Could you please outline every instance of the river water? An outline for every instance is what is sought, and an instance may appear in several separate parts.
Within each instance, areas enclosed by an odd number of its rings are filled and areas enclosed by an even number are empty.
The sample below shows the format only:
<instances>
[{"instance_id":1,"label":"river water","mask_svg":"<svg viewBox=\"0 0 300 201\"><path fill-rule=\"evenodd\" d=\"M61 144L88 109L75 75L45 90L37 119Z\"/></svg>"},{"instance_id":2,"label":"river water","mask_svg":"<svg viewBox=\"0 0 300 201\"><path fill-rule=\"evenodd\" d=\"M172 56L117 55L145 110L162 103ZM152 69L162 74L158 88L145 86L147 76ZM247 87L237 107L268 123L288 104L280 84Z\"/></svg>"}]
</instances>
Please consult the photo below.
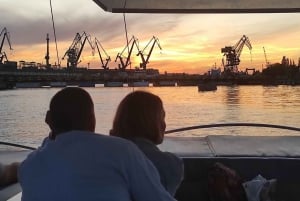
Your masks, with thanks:
<instances>
[{"instance_id":1,"label":"river water","mask_svg":"<svg viewBox=\"0 0 300 201\"><path fill-rule=\"evenodd\" d=\"M91 95L94 101L97 121L96 132L106 134L108 133L118 104L125 95L134 90L146 90L160 96L163 101L166 112L166 116L167 130L198 125L220 123L256 123L277 124L289 126L299 127L300 113L300 86L218 86L217 91L211 92L198 92L197 87L160 87L132 88L128 87L110 88L105 87L85 88ZM37 89L17 89L0 91L0 141L19 143L35 147L39 145L44 137L48 134L49 130L44 121L45 115L48 108L51 97L60 89L56 88L41 88ZM219 128L195 130L180 133L168 134L178 136L234 135L300 135L300 132L274 129L269 129L241 127L228 127L224 128Z\"/></svg>"}]
</instances>

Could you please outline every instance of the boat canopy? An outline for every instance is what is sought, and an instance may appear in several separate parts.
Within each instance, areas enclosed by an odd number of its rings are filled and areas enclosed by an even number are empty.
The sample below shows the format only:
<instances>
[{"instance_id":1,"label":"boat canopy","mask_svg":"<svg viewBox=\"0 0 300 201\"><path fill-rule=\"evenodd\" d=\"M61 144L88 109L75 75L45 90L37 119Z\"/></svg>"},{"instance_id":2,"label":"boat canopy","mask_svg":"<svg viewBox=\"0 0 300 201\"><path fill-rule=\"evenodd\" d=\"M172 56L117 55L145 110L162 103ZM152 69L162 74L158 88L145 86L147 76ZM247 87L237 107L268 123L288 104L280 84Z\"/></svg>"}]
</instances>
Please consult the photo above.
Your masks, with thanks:
<instances>
[{"instance_id":1,"label":"boat canopy","mask_svg":"<svg viewBox=\"0 0 300 201\"><path fill-rule=\"evenodd\" d=\"M93 0L96 4L106 11L114 13L287 13L300 12L300 0L233 0Z\"/></svg>"}]
</instances>

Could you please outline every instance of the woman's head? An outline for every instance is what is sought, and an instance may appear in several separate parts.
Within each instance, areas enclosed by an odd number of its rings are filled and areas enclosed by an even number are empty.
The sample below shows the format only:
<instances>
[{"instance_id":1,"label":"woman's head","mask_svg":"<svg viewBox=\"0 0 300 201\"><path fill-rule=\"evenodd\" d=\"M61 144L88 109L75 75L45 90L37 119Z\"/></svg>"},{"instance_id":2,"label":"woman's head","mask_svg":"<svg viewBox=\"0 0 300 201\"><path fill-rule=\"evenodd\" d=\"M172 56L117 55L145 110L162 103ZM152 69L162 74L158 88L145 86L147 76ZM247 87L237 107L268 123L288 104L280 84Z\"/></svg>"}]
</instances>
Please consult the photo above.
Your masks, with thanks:
<instances>
[{"instance_id":1,"label":"woman's head","mask_svg":"<svg viewBox=\"0 0 300 201\"><path fill-rule=\"evenodd\" d=\"M160 144L162 142L166 126L165 121L165 113L161 99L157 96L151 93L143 91L136 91L127 95L121 102L118 107L113 123L113 127L110 132L110 135L117 136L124 138L130 139L138 137L146 138L156 144Z\"/></svg>"}]
</instances>

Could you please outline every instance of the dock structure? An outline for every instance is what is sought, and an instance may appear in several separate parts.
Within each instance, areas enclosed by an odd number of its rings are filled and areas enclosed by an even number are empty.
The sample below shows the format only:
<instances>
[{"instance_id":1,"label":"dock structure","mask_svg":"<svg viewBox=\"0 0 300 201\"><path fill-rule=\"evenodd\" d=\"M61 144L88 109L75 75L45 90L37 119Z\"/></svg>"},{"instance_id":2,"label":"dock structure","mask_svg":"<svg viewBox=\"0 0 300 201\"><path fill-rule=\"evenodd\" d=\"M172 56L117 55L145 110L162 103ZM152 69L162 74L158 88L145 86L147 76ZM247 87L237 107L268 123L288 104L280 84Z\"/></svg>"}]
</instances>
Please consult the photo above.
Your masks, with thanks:
<instances>
[{"instance_id":1,"label":"dock structure","mask_svg":"<svg viewBox=\"0 0 300 201\"><path fill-rule=\"evenodd\" d=\"M262 73L252 74L240 74L236 76L230 76L221 74L218 76L203 75L197 74L175 73L168 73L160 74L158 70L154 69L139 70L133 69L126 70L114 69L95 69L79 68L75 69L61 68L56 68L44 69L29 67L17 68L16 63L0 64L0 89L23 88L54 87L76 86L85 87L94 87L97 85L102 85L105 87L121 87L125 86L132 87L146 87L150 86L157 87L168 86L166 87L177 86L198 86L202 83L213 82L216 86L223 85L300 85L300 76L298 73L293 79L291 78L282 76L275 78Z\"/></svg>"},{"instance_id":2,"label":"dock structure","mask_svg":"<svg viewBox=\"0 0 300 201\"><path fill-rule=\"evenodd\" d=\"M176 74L159 74L158 70L150 69L145 71L125 70L127 71L96 69L79 69L75 70L61 69L34 69L26 68L20 69L12 68L14 69L2 68L0 71L0 85L1 89L5 89L17 87L18 88L27 88L50 87L80 86L85 87L94 87L97 85L101 84L105 87L113 87L132 86L136 87L159 86L197 86L202 75L188 75L180 73Z\"/></svg>"}]
</instances>

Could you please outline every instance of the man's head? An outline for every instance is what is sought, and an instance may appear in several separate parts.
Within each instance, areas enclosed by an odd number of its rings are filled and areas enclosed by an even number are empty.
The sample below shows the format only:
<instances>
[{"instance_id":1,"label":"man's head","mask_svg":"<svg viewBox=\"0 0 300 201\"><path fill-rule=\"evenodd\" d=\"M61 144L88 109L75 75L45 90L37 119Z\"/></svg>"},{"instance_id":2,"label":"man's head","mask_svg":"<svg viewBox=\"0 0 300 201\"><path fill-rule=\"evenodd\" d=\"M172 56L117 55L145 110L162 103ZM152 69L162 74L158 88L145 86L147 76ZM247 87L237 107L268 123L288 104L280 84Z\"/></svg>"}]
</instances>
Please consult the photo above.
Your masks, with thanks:
<instances>
[{"instance_id":1,"label":"man's head","mask_svg":"<svg viewBox=\"0 0 300 201\"><path fill-rule=\"evenodd\" d=\"M81 88L77 87L68 87L61 90L55 94L51 100L49 109L46 116L46 122L49 126L52 132L52 137L55 138L55 136L61 133L73 130L82 130L94 132L96 123L94 111L94 105L90 95L86 91Z\"/></svg>"}]
</instances>

